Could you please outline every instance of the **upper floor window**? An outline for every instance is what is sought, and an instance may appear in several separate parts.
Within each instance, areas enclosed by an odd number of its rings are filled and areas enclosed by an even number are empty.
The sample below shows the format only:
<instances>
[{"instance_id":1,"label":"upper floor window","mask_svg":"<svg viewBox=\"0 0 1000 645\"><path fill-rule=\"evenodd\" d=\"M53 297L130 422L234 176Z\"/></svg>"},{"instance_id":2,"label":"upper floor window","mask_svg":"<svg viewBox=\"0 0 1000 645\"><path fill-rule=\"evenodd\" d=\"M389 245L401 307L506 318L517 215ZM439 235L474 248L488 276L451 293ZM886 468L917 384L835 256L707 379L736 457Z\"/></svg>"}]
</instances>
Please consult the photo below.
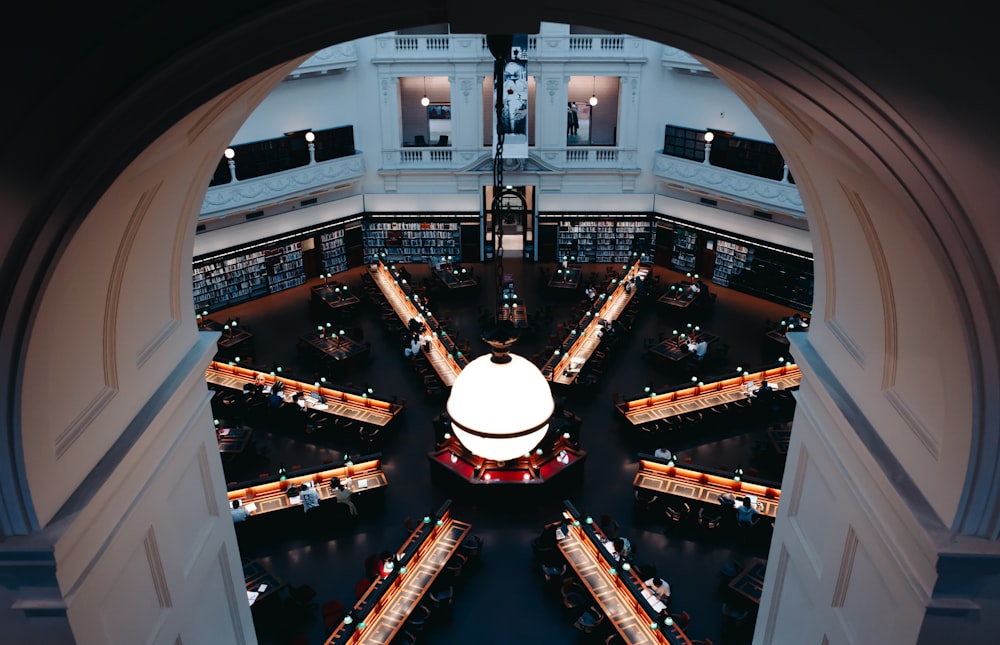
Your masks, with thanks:
<instances>
[{"instance_id":1,"label":"upper floor window","mask_svg":"<svg viewBox=\"0 0 1000 645\"><path fill-rule=\"evenodd\" d=\"M399 80L402 146L451 146L451 89L447 76L428 76L426 77L401 77Z\"/></svg>"},{"instance_id":2,"label":"upper floor window","mask_svg":"<svg viewBox=\"0 0 1000 645\"><path fill-rule=\"evenodd\" d=\"M567 137L566 141L568 146L614 146L617 142L617 128L619 85L619 77L609 76L571 76L568 88L567 121Z\"/></svg>"}]
</instances>

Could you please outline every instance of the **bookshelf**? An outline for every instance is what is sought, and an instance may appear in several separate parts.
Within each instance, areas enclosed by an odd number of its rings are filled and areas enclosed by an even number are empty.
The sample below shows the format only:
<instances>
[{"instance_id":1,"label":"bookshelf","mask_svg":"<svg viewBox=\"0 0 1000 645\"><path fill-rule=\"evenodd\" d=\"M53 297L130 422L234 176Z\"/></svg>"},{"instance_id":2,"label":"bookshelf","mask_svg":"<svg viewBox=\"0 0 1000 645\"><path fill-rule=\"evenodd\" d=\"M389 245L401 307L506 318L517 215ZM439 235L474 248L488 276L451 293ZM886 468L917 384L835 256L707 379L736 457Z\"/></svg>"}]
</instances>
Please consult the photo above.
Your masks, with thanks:
<instances>
[{"instance_id":1,"label":"bookshelf","mask_svg":"<svg viewBox=\"0 0 1000 645\"><path fill-rule=\"evenodd\" d=\"M730 279L735 279L744 272L752 269L754 251L751 247L744 246L725 240L718 240L716 246L715 263L713 277L713 282L722 286L730 286Z\"/></svg>"},{"instance_id":2,"label":"bookshelf","mask_svg":"<svg viewBox=\"0 0 1000 645\"><path fill-rule=\"evenodd\" d=\"M650 250L652 243L653 228L648 216L627 218L595 218L563 220L559 223L556 241L557 255L556 262L565 257L575 257L577 262L624 263L629 261L637 246L646 251Z\"/></svg>"},{"instance_id":3,"label":"bookshelf","mask_svg":"<svg viewBox=\"0 0 1000 645\"><path fill-rule=\"evenodd\" d=\"M348 268L345 243L344 231L343 227L321 233L320 239L323 273L338 273L344 271Z\"/></svg>"},{"instance_id":4,"label":"bookshelf","mask_svg":"<svg viewBox=\"0 0 1000 645\"><path fill-rule=\"evenodd\" d=\"M690 272L694 270L695 266L695 251L697 240L697 234L693 231L678 226L674 228L672 256L671 262L674 269L683 272Z\"/></svg>"},{"instance_id":5,"label":"bookshelf","mask_svg":"<svg viewBox=\"0 0 1000 645\"><path fill-rule=\"evenodd\" d=\"M303 284L305 280L303 265L301 242L295 242L284 246L271 248L265 251L269 292L274 293Z\"/></svg>"},{"instance_id":6,"label":"bookshelf","mask_svg":"<svg viewBox=\"0 0 1000 645\"><path fill-rule=\"evenodd\" d=\"M438 256L451 256L454 261L461 261L461 234L459 222L401 221L394 217L393 221L378 219L363 222L362 229L365 263L375 262L376 254L385 251L386 261L396 263L425 262L429 259Z\"/></svg>"},{"instance_id":7,"label":"bookshelf","mask_svg":"<svg viewBox=\"0 0 1000 645\"><path fill-rule=\"evenodd\" d=\"M251 299L268 293L268 286L266 276L265 254L262 250L198 264L193 267L193 298L196 311L214 310Z\"/></svg>"}]
</instances>

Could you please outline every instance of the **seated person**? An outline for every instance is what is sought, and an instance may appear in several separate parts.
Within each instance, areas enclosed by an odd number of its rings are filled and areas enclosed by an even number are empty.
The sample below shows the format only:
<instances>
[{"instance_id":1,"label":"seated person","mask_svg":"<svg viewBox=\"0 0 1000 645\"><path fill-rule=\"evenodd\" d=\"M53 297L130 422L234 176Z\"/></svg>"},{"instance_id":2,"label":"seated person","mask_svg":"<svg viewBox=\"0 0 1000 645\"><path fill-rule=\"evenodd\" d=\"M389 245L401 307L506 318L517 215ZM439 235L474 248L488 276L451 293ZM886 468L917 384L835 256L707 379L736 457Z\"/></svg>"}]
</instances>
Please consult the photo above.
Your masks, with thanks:
<instances>
[{"instance_id":1,"label":"seated person","mask_svg":"<svg viewBox=\"0 0 1000 645\"><path fill-rule=\"evenodd\" d=\"M311 483L307 482L304 486L300 493L300 497L302 501L303 509L306 512L313 508L317 508L320 502L320 498L315 488Z\"/></svg>"},{"instance_id":2,"label":"seated person","mask_svg":"<svg viewBox=\"0 0 1000 645\"><path fill-rule=\"evenodd\" d=\"M689 287L690 291L694 294L698 294L701 290L701 287L696 283L692 283Z\"/></svg>"},{"instance_id":3,"label":"seated person","mask_svg":"<svg viewBox=\"0 0 1000 645\"><path fill-rule=\"evenodd\" d=\"M653 453L655 457L668 461L673 458L672 452L668 448L662 447L656 449Z\"/></svg>"},{"instance_id":4,"label":"seated person","mask_svg":"<svg viewBox=\"0 0 1000 645\"><path fill-rule=\"evenodd\" d=\"M247 509L243 507L240 500L237 499L232 501L232 519L234 523L244 522L249 517L250 513Z\"/></svg>"},{"instance_id":5,"label":"seated person","mask_svg":"<svg viewBox=\"0 0 1000 645\"><path fill-rule=\"evenodd\" d=\"M652 591L660 601L666 604L669 604L671 593L670 585L665 581L658 577L653 577L644 581L646 586L646 587Z\"/></svg>"},{"instance_id":6,"label":"seated person","mask_svg":"<svg viewBox=\"0 0 1000 645\"><path fill-rule=\"evenodd\" d=\"M708 344L705 340L701 340L696 344L694 349L695 357L699 360L704 359L707 353L708 348Z\"/></svg>"},{"instance_id":7,"label":"seated person","mask_svg":"<svg viewBox=\"0 0 1000 645\"><path fill-rule=\"evenodd\" d=\"M633 552L631 544L627 538L619 536L613 540L613 545L615 552L615 559L619 561L630 558Z\"/></svg>"},{"instance_id":8,"label":"seated person","mask_svg":"<svg viewBox=\"0 0 1000 645\"><path fill-rule=\"evenodd\" d=\"M744 384L744 390L749 398L755 398L757 392L759 388L752 379Z\"/></svg>"},{"instance_id":9,"label":"seated person","mask_svg":"<svg viewBox=\"0 0 1000 645\"><path fill-rule=\"evenodd\" d=\"M756 392L756 398L765 402L773 401L775 397L775 390L770 386L766 380L763 380L760 386Z\"/></svg>"},{"instance_id":10,"label":"seated person","mask_svg":"<svg viewBox=\"0 0 1000 645\"><path fill-rule=\"evenodd\" d=\"M752 525L757 515L757 511L752 505L749 497L744 497L742 504L736 507L737 519L737 526L742 527L748 527Z\"/></svg>"}]
</instances>

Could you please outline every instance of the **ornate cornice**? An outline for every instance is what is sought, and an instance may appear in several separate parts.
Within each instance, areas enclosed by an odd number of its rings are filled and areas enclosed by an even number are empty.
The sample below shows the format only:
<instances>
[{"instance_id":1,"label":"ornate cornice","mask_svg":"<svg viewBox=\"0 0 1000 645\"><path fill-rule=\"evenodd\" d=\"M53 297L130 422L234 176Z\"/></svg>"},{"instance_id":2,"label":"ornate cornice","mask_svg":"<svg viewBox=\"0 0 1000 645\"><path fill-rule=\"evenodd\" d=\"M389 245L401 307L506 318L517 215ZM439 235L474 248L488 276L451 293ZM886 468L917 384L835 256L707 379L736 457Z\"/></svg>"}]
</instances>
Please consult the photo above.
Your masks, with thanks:
<instances>
[{"instance_id":1,"label":"ornate cornice","mask_svg":"<svg viewBox=\"0 0 1000 645\"><path fill-rule=\"evenodd\" d=\"M236 211L250 209L301 197L320 189L329 187L333 184L360 179L365 173L364 155L360 153L350 156L317 163L265 176L208 188L201 210L201 219L223 216Z\"/></svg>"},{"instance_id":2,"label":"ornate cornice","mask_svg":"<svg viewBox=\"0 0 1000 645\"><path fill-rule=\"evenodd\" d=\"M777 210L798 218L805 218L805 212L798 189L794 184L759 177L713 166L703 163L657 153L655 158L652 171L659 179L678 185L684 189L704 192L734 201L746 203L765 210Z\"/></svg>"}]
</instances>

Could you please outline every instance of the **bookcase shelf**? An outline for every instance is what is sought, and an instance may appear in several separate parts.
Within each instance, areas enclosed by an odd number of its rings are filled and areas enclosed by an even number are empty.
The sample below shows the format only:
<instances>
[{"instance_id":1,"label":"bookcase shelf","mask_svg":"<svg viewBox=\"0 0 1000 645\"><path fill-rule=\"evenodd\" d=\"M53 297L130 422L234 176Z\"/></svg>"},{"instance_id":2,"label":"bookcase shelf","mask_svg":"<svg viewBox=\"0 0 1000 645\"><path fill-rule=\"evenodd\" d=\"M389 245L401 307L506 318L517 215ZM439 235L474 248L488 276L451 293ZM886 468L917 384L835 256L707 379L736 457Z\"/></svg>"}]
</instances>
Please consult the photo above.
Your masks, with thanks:
<instances>
[{"instance_id":1,"label":"bookcase shelf","mask_svg":"<svg viewBox=\"0 0 1000 645\"><path fill-rule=\"evenodd\" d=\"M271 294L290 288L303 284L305 280L303 265L301 242L295 242L281 247L268 249L265 251L268 268L268 284Z\"/></svg>"},{"instance_id":2,"label":"bookcase shelf","mask_svg":"<svg viewBox=\"0 0 1000 645\"><path fill-rule=\"evenodd\" d=\"M362 229L365 263L375 262L378 253L386 252L386 261L397 263L425 262L438 256L450 257L455 261L461 261L461 233L458 221L441 222L411 221L399 221L395 216L392 221L379 219L363 222Z\"/></svg>"},{"instance_id":3,"label":"bookcase shelf","mask_svg":"<svg viewBox=\"0 0 1000 645\"><path fill-rule=\"evenodd\" d=\"M323 273L338 273L344 271L348 268L344 232L343 227L321 234L320 239L322 257Z\"/></svg>"},{"instance_id":4,"label":"bookcase shelf","mask_svg":"<svg viewBox=\"0 0 1000 645\"><path fill-rule=\"evenodd\" d=\"M724 240L719 240L716 245L715 263L713 275L713 282L723 286L729 286L732 279L736 279L744 272L752 269L754 252L752 248Z\"/></svg>"},{"instance_id":5,"label":"bookcase shelf","mask_svg":"<svg viewBox=\"0 0 1000 645\"><path fill-rule=\"evenodd\" d=\"M193 268L193 298L196 311L212 310L242 302L268 293L264 250L250 253L213 261L198 265Z\"/></svg>"},{"instance_id":6,"label":"bookcase shelf","mask_svg":"<svg viewBox=\"0 0 1000 645\"><path fill-rule=\"evenodd\" d=\"M680 227L675 227L673 237L673 244L671 262L674 269L683 272L690 272L694 270L695 266L695 251L697 239L697 234L693 231Z\"/></svg>"},{"instance_id":7,"label":"bookcase shelf","mask_svg":"<svg viewBox=\"0 0 1000 645\"><path fill-rule=\"evenodd\" d=\"M587 218L561 219L558 228L556 243L557 252L556 261L560 261L564 258L575 258L576 262L624 263L629 261L637 247L647 252L652 248L654 229L648 216L634 217L626 218Z\"/></svg>"}]
</instances>

